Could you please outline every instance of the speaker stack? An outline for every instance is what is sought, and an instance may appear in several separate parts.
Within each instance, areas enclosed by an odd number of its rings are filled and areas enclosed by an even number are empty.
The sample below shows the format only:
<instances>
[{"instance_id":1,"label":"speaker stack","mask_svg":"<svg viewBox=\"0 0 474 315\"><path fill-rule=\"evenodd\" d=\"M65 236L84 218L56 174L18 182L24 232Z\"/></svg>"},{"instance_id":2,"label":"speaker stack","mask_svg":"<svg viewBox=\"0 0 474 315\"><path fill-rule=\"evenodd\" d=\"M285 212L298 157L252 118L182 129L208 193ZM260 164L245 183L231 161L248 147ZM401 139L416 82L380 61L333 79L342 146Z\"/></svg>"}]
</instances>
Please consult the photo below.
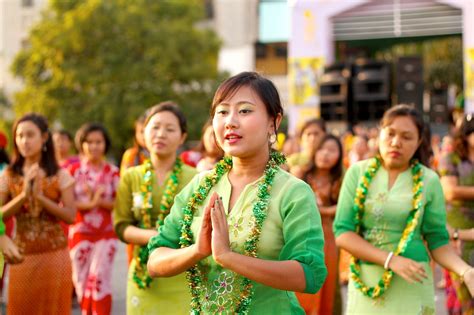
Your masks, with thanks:
<instances>
[{"instance_id":1,"label":"speaker stack","mask_svg":"<svg viewBox=\"0 0 474 315\"><path fill-rule=\"evenodd\" d=\"M414 57L399 57L396 69L396 90L398 103L401 103L415 106L423 114L423 93L424 89L423 82L423 71L422 58L413 56Z\"/></svg>"},{"instance_id":2,"label":"speaker stack","mask_svg":"<svg viewBox=\"0 0 474 315\"><path fill-rule=\"evenodd\" d=\"M351 92L351 83L352 69L351 65L342 63L337 63L326 67L320 81L320 93L321 99L320 104L321 114L321 118L328 121L348 121L350 112Z\"/></svg>"},{"instance_id":3,"label":"speaker stack","mask_svg":"<svg viewBox=\"0 0 474 315\"><path fill-rule=\"evenodd\" d=\"M372 120L376 120L380 119L385 111L391 106L390 75L390 64L386 62L382 62L365 59L355 61L353 69L354 73L353 86L353 101L352 116L353 122Z\"/></svg>"}]
</instances>

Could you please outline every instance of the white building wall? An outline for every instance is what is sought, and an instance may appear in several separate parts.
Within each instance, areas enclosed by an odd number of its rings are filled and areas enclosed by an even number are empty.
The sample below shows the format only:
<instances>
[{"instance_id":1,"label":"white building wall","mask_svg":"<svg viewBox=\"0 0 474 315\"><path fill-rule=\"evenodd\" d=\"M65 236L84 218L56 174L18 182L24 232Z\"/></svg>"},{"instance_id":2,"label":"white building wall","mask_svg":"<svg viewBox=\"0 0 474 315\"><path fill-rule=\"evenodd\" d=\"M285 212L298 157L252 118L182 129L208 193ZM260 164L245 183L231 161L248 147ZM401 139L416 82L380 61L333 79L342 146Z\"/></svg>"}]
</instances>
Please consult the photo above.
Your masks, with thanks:
<instances>
[{"instance_id":1,"label":"white building wall","mask_svg":"<svg viewBox=\"0 0 474 315\"><path fill-rule=\"evenodd\" d=\"M27 37L32 25L40 18L42 8L47 4L47 0L32 0L32 6L24 7L21 0L0 0L0 89L4 91L7 96L11 97L13 93L21 88L21 82L12 76L10 70L10 65L16 55L26 42Z\"/></svg>"}]
</instances>

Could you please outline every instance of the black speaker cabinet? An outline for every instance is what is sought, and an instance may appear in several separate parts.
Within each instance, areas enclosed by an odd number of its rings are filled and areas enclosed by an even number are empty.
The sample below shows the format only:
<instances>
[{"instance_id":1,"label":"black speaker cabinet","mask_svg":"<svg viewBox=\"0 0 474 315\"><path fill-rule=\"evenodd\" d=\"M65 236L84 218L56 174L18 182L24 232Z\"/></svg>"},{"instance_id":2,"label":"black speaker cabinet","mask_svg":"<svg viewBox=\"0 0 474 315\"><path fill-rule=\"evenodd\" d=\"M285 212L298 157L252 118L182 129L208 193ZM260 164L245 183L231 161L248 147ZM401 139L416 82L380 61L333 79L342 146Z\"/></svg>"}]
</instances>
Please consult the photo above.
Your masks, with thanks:
<instances>
[{"instance_id":1,"label":"black speaker cabinet","mask_svg":"<svg viewBox=\"0 0 474 315\"><path fill-rule=\"evenodd\" d=\"M423 65L421 57L413 56L409 57L399 57L396 67L396 94L398 103L401 103L415 106L420 112L423 112L423 92L424 88L423 83Z\"/></svg>"}]
</instances>

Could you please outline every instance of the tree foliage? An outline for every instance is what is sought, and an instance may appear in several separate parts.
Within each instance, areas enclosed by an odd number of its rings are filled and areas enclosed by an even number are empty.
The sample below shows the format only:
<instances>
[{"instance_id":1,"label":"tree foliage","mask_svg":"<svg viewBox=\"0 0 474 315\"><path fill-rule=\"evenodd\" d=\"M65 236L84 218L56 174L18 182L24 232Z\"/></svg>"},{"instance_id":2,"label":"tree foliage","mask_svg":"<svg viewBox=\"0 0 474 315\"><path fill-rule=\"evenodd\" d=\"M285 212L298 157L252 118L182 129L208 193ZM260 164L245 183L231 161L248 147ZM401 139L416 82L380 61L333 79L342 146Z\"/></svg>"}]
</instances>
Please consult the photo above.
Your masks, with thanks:
<instances>
[{"instance_id":1,"label":"tree foliage","mask_svg":"<svg viewBox=\"0 0 474 315\"><path fill-rule=\"evenodd\" d=\"M25 86L15 97L15 111L19 114L30 111L43 112L51 121L59 121L67 130L74 131L85 121L99 121L104 123L112 136L115 153L120 152L131 140L133 121L148 107L164 100L173 100L182 106L190 121L190 137L199 137L199 131L208 114L211 96L217 82L222 77L217 70L217 56L219 41L211 30L198 26L205 12L200 0L116 0L112 1L94 0L52 0L48 9L44 12L41 20L32 30L29 36L29 46L17 55L12 66L13 73L23 79Z\"/></svg>"}]
</instances>

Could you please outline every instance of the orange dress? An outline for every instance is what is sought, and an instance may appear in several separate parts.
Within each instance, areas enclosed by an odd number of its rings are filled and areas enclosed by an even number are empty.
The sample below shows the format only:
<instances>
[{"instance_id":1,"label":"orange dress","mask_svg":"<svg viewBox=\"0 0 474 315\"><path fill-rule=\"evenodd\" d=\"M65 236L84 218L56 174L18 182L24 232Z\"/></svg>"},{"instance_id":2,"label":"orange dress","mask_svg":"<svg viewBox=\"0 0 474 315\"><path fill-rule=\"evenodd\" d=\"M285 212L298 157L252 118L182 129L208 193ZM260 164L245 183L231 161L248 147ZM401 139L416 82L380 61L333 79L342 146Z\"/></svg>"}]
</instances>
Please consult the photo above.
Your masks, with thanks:
<instances>
[{"instance_id":1,"label":"orange dress","mask_svg":"<svg viewBox=\"0 0 474 315\"><path fill-rule=\"evenodd\" d=\"M43 209L39 214L33 214L30 210L29 203L25 202L21 209L16 215L16 234L13 242L23 251L25 259L22 263L10 266L7 314L15 314L62 315L71 313L72 284L71 263L67 246L67 240L58 219ZM50 199L59 202L61 195L61 191L74 183L74 181L67 171L60 169L56 175L43 179L41 184L44 195ZM0 192L8 194L10 201L22 192L23 182L23 177L7 171L0 178Z\"/></svg>"},{"instance_id":2,"label":"orange dress","mask_svg":"<svg viewBox=\"0 0 474 315\"><path fill-rule=\"evenodd\" d=\"M341 314L341 301L338 280L338 250L336 245L332 227L334 218L333 216L321 215L325 244L324 243L325 262L328 273L326 280L320 291L316 294L295 293L302 307L308 315L329 314ZM341 184L339 179L331 185L326 185L321 187L310 177L308 181L314 191L319 204L328 207L336 204Z\"/></svg>"}]
</instances>

